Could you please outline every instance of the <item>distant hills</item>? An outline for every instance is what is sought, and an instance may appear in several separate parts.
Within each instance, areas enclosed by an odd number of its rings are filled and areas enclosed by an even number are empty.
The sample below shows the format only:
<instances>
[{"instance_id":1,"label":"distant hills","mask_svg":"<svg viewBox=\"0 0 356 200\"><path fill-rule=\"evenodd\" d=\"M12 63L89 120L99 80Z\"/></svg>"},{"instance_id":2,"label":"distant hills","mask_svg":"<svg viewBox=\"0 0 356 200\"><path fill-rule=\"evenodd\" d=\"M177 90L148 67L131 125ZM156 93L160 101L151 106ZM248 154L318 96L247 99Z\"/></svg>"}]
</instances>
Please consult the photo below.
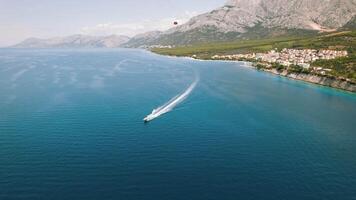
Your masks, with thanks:
<instances>
[{"instance_id":1,"label":"distant hills","mask_svg":"<svg viewBox=\"0 0 356 200\"><path fill-rule=\"evenodd\" d=\"M115 35L107 36L97 36L75 35L64 37L59 37L46 39L30 38L16 45L12 46L14 48L115 48L119 47L125 43L129 41L130 38L126 36L119 36Z\"/></svg>"},{"instance_id":2,"label":"distant hills","mask_svg":"<svg viewBox=\"0 0 356 200\"><path fill-rule=\"evenodd\" d=\"M192 18L186 23L163 32L159 31L154 31L137 35L131 38L124 36L111 35L113 36L100 37L77 35L66 37L46 39L38 39L34 38L28 39L19 44L15 45L16 48L105 48L128 47L143 47L155 45L187 45L217 41L228 41L248 39L256 39L289 36L312 35L321 32L330 32L338 30L346 30L355 29L356 23L356 0L229 0L225 5L210 12L202 14Z\"/></svg>"}]
</instances>

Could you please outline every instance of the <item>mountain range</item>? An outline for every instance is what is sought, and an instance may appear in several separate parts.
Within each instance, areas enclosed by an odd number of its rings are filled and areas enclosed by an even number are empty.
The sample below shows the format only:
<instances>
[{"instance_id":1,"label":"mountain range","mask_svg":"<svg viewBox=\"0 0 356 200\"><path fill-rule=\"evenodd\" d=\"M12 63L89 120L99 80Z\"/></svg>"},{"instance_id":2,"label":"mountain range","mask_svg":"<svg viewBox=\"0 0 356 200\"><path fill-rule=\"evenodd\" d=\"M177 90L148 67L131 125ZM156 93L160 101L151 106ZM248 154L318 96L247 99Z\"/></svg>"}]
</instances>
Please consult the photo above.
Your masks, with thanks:
<instances>
[{"instance_id":1,"label":"mountain range","mask_svg":"<svg viewBox=\"0 0 356 200\"><path fill-rule=\"evenodd\" d=\"M241 39L272 37L288 35L314 34L320 32L334 31L350 24L356 15L356 0L229 0L225 5L210 12L202 14L193 18L184 24L149 38L146 37L146 42L142 43L136 41L144 41L143 39L139 40L129 41L125 46L137 47L141 45L151 45L155 44L166 45L183 45L206 42L217 41L225 41Z\"/></svg>"},{"instance_id":2,"label":"mountain range","mask_svg":"<svg viewBox=\"0 0 356 200\"><path fill-rule=\"evenodd\" d=\"M187 45L215 41L228 41L240 39L247 39L273 37L288 35L297 35L316 34L320 32L329 32L341 29L355 29L356 9L356 0L229 0L225 5L210 12L202 14L192 18L186 23L163 32L158 31L154 31L138 35L130 38L122 36L95 37L78 35L62 38L55 38L46 40L34 39L29 39L15 46L16 47L106 47L112 48L115 47L138 47L154 45Z\"/></svg>"},{"instance_id":3,"label":"mountain range","mask_svg":"<svg viewBox=\"0 0 356 200\"><path fill-rule=\"evenodd\" d=\"M15 48L116 48L128 42L130 38L126 36L110 35L112 36L98 36L76 35L71 35L73 36L62 37L50 38L48 39L30 38L12 47Z\"/></svg>"}]
</instances>

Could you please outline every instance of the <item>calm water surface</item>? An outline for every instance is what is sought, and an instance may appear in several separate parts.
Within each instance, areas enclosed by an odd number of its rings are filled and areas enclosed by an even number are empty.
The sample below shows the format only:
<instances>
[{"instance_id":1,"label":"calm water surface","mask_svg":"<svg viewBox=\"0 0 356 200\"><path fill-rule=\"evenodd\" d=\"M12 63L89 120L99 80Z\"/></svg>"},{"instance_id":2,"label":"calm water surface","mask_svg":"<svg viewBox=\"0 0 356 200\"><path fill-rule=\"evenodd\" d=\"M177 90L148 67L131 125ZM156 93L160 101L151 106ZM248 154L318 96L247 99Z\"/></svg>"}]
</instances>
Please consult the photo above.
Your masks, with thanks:
<instances>
[{"instance_id":1,"label":"calm water surface","mask_svg":"<svg viewBox=\"0 0 356 200\"><path fill-rule=\"evenodd\" d=\"M208 62L158 56L141 50L15 50L1 49L0 54L0 200L15 199L121 199L125 200L150 199L289 199L356 199L356 95L328 88L286 79L244 67L242 63ZM166 114L148 124L144 124L142 120L151 111L185 90L198 76L199 81L195 89L185 101Z\"/></svg>"}]
</instances>

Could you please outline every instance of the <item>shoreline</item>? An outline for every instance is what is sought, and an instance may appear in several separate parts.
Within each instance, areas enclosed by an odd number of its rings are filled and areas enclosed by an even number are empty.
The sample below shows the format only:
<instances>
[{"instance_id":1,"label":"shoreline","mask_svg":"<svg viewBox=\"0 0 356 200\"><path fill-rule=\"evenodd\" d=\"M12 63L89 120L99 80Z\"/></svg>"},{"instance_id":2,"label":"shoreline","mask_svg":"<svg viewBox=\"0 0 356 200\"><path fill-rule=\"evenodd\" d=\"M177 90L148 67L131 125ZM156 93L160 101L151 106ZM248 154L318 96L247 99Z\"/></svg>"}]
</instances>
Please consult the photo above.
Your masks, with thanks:
<instances>
[{"instance_id":1,"label":"shoreline","mask_svg":"<svg viewBox=\"0 0 356 200\"><path fill-rule=\"evenodd\" d=\"M280 72L275 69L258 69L253 65L254 63L253 62L243 61L226 61L229 62L237 62L244 63L244 66L252 68L258 71L260 71L283 77L308 83L317 85L331 88L345 91L347 92L356 93L356 84L343 80L341 80L329 77L321 76L313 74L297 73L289 73L285 70ZM225 61L223 60L206 60L209 61ZM245 63L249 63L249 65L247 64Z\"/></svg>"},{"instance_id":2,"label":"shoreline","mask_svg":"<svg viewBox=\"0 0 356 200\"><path fill-rule=\"evenodd\" d=\"M270 70L264 69L260 70L261 71L276 75L281 77L285 77L291 79L306 82L304 83L309 83L322 86L340 90L351 93L356 94L356 84L351 83L347 81L340 80L331 78L330 77L326 77L315 75L300 73L287 73L286 71L280 72L274 69Z\"/></svg>"},{"instance_id":3,"label":"shoreline","mask_svg":"<svg viewBox=\"0 0 356 200\"><path fill-rule=\"evenodd\" d=\"M257 69L253 64L253 62L245 61L224 60L202 59L193 58L188 56L177 56L158 54L158 55L176 58L181 58L198 61L210 61L221 62L244 63L244 66L247 67L260 71L276 75L281 77L285 77L291 79L301 81L308 83L317 85L331 88L336 89L355 94L356 92L356 84L343 80L335 79L330 77L326 77L313 74L297 73L289 73L285 70L281 72L279 72L275 69ZM150 51L151 52L157 54L157 53Z\"/></svg>"}]
</instances>

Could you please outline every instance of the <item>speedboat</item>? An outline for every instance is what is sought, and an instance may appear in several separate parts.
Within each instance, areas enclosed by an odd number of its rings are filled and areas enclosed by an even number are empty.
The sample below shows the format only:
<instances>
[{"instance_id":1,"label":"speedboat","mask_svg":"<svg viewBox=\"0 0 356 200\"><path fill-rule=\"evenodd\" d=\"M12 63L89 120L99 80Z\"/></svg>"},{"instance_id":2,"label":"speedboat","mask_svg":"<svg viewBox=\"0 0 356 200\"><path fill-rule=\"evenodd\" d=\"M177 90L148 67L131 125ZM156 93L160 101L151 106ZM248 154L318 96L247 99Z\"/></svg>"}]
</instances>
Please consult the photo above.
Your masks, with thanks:
<instances>
[{"instance_id":1,"label":"speedboat","mask_svg":"<svg viewBox=\"0 0 356 200\"><path fill-rule=\"evenodd\" d=\"M143 119L144 123L147 123L153 120L153 119L150 115L148 116Z\"/></svg>"},{"instance_id":2,"label":"speedboat","mask_svg":"<svg viewBox=\"0 0 356 200\"><path fill-rule=\"evenodd\" d=\"M157 117L159 116L159 114L156 109L154 109L151 114L148 115L143 119L144 123L147 123L153 120Z\"/></svg>"}]
</instances>

